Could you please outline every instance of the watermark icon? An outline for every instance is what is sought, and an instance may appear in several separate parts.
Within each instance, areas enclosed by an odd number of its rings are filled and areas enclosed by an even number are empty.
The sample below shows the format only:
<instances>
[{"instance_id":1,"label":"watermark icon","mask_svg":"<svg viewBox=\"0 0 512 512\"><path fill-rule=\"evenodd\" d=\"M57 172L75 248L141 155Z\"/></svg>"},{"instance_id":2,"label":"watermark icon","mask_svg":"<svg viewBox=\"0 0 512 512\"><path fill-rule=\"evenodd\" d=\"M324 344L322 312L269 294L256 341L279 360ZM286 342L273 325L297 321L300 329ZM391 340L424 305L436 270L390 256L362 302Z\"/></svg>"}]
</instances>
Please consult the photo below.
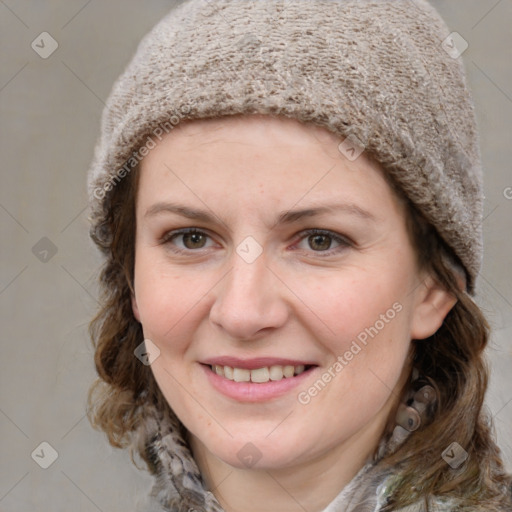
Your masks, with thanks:
<instances>
[{"instance_id":1,"label":"watermark icon","mask_svg":"<svg viewBox=\"0 0 512 512\"><path fill-rule=\"evenodd\" d=\"M457 59L466 51L469 46L468 42L457 32L452 32L442 43L442 47L445 52L453 59Z\"/></svg>"},{"instance_id":2,"label":"watermark icon","mask_svg":"<svg viewBox=\"0 0 512 512\"><path fill-rule=\"evenodd\" d=\"M237 457L244 466L251 468L262 458L262 454L260 450L252 443L248 442L237 452Z\"/></svg>"},{"instance_id":3,"label":"watermark icon","mask_svg":"<svg viewBox=\"0 0 512 512\"><path fill-rule=\"evenodd\" d=\"M216 3L215 1L211 0L206 0L206 2L204 2L204 7L202 7L200 11L199 10L201 16L206 17L210 17L218 11L220 10L220 8Z\"/></svg>"},{"instance_id":4,"label":"watermark icon","mask_svg":"<svg viewBox=\"0 0 512 512\"><path fill-rule=\"evenodd\" d=\"M157 345L150 340L146 338L142 343L138 345L134 351L134 355L146 366L151 365L160 355L160 351Z\"/></svg>"},{"instance_id":5,"label":"watermark icon","mask_svg":"<svg viewBox=\"0 0 512 512\"><path fill-rule=\"evenodd\" d=\"M506 187L503 192L504 197L509 200L512 200L512 187Z\"/></svg>"},{"instance_id":6,"label":"watermark icon","mask_svg":"<svg viewBox=\"0 0 512 512\"><path fill-rule=\"evenodd\" d=\"M456 469L462 465L468 458L468 454L461 445L456 442L452 442L442 453L442 458L454 469Z\"/></svg>"},{"instance_id":7,"label":"watermark icon","mask_svg":"<svg viewBox=\"0 0 512 512\"><path fill-rule=\"evenodd\" d=\"M255 34L251 32L250 33L246 33L242 38L237 41L236 46L240 49L247 48L248 46L253 47L260 47L262 42L260 38Z\"/></svg>"},{"instance_id":8,"label":"watermark icon","mask_svg":"<svg viewBox=\"0 0 512 512\"><path fill-rule=\"evenodd\" d=\"M46 59L50 57L57 49L59 45L57 41L47 32L42 32L31 42L31 47L41 58Z\"/></svg>"},{"instance_id":9,"label":"watermark icon","mask_svg":"<svg viewBox=\"0 0 512 512\"><path fill-rule=\"evenodd\" d=\"M237 246L236 251L239 256L247 263L251 264L262 254L263 250L262 246L251 236L248 236Z\"/></svg>"},{"instance_id":10,"label":"watermark icon","mask_svg":"<svg viewBox=\"0 0 512 512\"><path fill-rule=\"evenodd\" d=\"M352 341L349 349L345 351L343 355L339 355L334 363L306 390L300 392L297 397L298 401L303 405L309 404L313 398L319 394L350 362L362 349L361 345L366 346L368 342L368 336L372 339L392 320L396 317L397 313L401 312L403 308L402 303L396 302L384 314L380 314L379 319L371 326L366 328L357 335L355 340Z\"/></svg>"},{"instance_id":11,"label":"watermark icon","mask_svg":"<svg viewBox=\"0 0 512 512\"><path fill-rule=\"evenodd\" d=\"M39 444L33 451L31 454L31 458L43 469L47 469L56 461L58 457L58 453L48 442L44 441Z\"/></svg>"},{"instance_id":12,"label":"watermark icon","mask_svg":"<svg viewBox=\"0 0 512 512\"><path fill-rule=\"evenodd\" d=\"M42 263L46 263L57 253L58 249L56 245L47 237L42 237L32 248L32 252Z\"/></svg>"},{"instance_id":13,"label":"watermark icon","mask_svg":"<svg viewBox=\"0 0 512 512\"><path fill-rule=\"evenodd\" d=\"M167 121L161 123L153 130L151 134L147 136L146 140L137 150L132 152L132 155L128 158L123 167L119 169L101 186L95 188L93 192L94 197L99 200L105 198L106 194L115 188L115 186L133 170L151 150L155 148L157 143L155 139L162 140L164 134L168 134L182 120L183 116L190 112L190 107L187 105L181 107L181 112L172 114Z\"/></svg>"},{"instance_id":14,"label":"watermark icon","mask_svg":"<svg viewBox=\"0 0 512 512\"><path fill-rule=\"evenodd\" d=\"M364 144L354 135L352 134L347 137L338 146L339 151L351 162L356 160L363 152L365 148Z\"/></svg>"}]
</instances>

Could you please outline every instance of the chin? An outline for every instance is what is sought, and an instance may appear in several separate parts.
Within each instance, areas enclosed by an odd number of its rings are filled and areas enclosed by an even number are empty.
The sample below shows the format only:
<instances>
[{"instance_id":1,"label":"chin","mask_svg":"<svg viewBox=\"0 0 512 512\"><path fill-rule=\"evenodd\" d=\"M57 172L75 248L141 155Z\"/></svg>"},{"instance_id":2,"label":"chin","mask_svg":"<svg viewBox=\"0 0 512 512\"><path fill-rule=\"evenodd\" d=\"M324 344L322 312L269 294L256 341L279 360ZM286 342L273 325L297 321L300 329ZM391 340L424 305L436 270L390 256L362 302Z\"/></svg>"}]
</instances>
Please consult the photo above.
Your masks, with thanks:
<instances>
[{"instance_id":1,"label":"chin","mask_svg":"<svg viewBox=\"0 0 512 512\"><path fill-rule=\"evenodd\" d=\"M304 448L304 440L294 436L284 435L269 436L267 428L260 436L254 432L246 436L237 435L234 439L227 434L221 442L217 439L199 439L208 451L228 465L241 469L252 469L271 470L292 467L305 457ZM228 425L227 429L231 431Z\"/></svg>"}]
</instances>

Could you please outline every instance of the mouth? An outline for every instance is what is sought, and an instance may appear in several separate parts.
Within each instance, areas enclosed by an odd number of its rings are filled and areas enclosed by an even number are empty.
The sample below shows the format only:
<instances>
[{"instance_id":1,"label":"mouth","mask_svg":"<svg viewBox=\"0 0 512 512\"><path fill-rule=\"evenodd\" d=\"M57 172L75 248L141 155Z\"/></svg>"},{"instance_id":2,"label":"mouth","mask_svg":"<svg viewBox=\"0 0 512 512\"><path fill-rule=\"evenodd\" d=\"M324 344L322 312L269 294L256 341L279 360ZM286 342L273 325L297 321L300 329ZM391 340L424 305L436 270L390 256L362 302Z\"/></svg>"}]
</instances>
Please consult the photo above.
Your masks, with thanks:
<instances>
[{"instance_id":1,"label":"mouth","mask_svg":"<svg viewBox=\"0 0 512 512\"><path fill-rule=\"evenodd\" d=\"M278 365L264 366L259 368L251 369L234 367L226 365L209 365L211 371L220 376L228 380L236 382L249 382L261 384L266 383L271 381L275 382L295 377L311 369L315 365L301 365Z\"/></svg>"},{"instance_id":2,"label":"mouth","mask_svg":"<svg viewBox=\"0 0 512 512\"><path fill-rule=\"evenodd\" d=\"M294 388L305 381L318 366L314 363L303 361L279 360L272 358L262 358L250 360L244 360L233 358L218 358L200 363L209 382L214 389L226 396L239 402L256 402L267 401L289 393Z\"/></svg>"}]
</instances>

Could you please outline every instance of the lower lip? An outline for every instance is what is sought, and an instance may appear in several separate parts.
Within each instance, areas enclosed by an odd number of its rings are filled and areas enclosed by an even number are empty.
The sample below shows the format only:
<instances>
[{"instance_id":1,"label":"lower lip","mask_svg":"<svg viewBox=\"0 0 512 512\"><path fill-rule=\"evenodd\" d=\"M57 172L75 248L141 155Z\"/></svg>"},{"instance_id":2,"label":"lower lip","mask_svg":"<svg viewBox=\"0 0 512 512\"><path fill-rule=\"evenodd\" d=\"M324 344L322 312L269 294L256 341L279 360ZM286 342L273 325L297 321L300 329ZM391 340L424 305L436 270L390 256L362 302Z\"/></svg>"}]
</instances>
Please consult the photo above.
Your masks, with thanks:
<instances>
[{"instance_id":1,"label":"lower lip","mask_svg":"<svg viewBox=\"0 0 512 512\"><path fill-rule=\"evenodd\" d=\"M283 378L278 381L270 381L266 383L236 382L216 374L208 365L201 364L203 370L212 386L218 391L228 397L241 402L261 402L270 400L281 396L289 392L294 388L304 382L317 367L312 367L298 375L290 378Z\"/></svg>"}]
</instances>

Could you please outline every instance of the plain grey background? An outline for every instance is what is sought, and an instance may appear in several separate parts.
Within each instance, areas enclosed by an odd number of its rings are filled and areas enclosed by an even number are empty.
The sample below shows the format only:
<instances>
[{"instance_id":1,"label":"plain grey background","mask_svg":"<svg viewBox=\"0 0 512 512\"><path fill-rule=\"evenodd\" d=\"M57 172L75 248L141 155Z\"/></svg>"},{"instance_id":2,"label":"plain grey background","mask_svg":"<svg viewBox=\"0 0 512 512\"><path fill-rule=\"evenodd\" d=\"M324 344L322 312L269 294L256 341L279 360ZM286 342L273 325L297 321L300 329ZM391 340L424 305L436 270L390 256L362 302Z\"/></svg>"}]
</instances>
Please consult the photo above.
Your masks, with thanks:
<instances>
[{"instance_id":1,"label":"plain grey background","mask_svg":"<svg viewBox=\"0 0 512 512\"><path fill-rule=\"evenodd\" d=\"M122 72L142 36L176 3L171 1L99 0L0 0L0 38L1 178L0 209L1 249L0 298L2 321L2 356L0 360L0 427L1 431L0 512L54 511L129 511L150 488L151 478L133 466L126 452L110 448L103 435L91 429L85 415L86 393L95 376L92 350L86 327L96 309L96 280L100 259L88 236L85 179L97 136L102 108L115 78ZM512 471L512 274L512 179L511 166L512 69L509 52L512 45L512 0L438 0L433 2L453 31L459 32L469 45L463 56L478 113L485 173L485 263L479 279L478 299L494 330L487 354L493 372L486 403L494 417L498 441ZM35 461L50 462L51 450L41 443L48 442L59 454L51 466L44 470ZM43 32L48 32L59 47L46 59L37 54L50 51L52 42Z\"/></svg>"}]
</instances>

